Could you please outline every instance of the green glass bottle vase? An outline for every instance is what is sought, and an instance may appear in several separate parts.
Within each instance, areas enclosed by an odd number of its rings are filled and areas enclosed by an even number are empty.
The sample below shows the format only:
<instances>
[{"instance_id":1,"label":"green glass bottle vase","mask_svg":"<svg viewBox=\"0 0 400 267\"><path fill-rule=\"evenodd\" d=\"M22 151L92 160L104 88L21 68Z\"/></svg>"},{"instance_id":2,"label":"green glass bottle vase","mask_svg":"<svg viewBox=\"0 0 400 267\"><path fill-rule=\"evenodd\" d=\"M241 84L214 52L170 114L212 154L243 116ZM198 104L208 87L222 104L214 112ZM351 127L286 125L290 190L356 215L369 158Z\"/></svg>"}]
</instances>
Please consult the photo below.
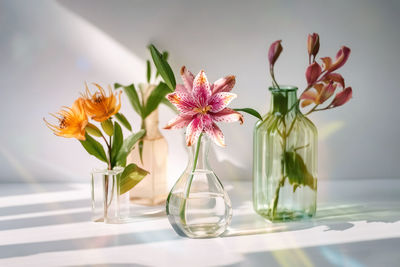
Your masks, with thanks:
<instances>
[{"instance_id":1,"label":"green glass bottle vase","mask_svg":"<svg viewBox=\"0 0 400 267\"><path fill-rule=\"evenodd\" d=\"M270 87L271 97L271 110L256 125L254 131L253 188L253 205L256 212L262 216L273 221L283 221L294 220L314 216L316 211L317 183L317 130L313 123L301 113L296 93L298 87L290 86L282 86L278 88Z\"/></svg>"}]
</instances>

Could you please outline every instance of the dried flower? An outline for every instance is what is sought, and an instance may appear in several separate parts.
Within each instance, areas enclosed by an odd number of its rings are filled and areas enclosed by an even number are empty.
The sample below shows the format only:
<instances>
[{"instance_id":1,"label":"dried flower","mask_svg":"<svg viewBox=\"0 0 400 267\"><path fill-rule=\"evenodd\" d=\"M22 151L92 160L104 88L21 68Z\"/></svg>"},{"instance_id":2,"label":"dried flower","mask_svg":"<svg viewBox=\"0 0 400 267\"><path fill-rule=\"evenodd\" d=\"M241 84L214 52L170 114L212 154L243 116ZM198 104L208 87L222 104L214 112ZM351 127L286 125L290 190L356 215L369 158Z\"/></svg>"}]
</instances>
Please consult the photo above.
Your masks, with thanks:
<instances>
[{"instance_id":1,"label":"dried flower","mask_svg":"<svg viewBox=\"0 0 400 267\"><path fill-rule=\"evenodd\" d=\"M53 131L55 135L68 138L75 138L79 140L85 140L85 128L88 123L88 119L83 106L83 99L79 97L73 104L71 108L67 107L63 107L60 111L56 113L58 115L50 114L58 120L58 124L51 124L44 119L47 126Z\"/></svg>"}]
</instances>

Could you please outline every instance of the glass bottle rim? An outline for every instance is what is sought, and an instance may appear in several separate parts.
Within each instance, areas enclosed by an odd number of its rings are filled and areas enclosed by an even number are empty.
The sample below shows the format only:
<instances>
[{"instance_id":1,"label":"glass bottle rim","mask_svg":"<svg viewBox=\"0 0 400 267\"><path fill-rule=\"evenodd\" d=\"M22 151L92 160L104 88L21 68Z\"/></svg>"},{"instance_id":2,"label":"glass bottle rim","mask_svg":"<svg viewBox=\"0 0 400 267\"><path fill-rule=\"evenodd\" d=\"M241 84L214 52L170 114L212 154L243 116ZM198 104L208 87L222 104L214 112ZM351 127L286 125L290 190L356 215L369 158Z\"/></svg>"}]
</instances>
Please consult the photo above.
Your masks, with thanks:
<instances>
[{"instance_id":1,"label":"glass bottle rim","mask_svg":"<svg viewBox=\"0 0 400 267\"><path fill-rule=\"evenodd\" d=\"M119 166L115 167L112 170L104 169L97 168L92 170L93 175L94 174L96 173L96 174L113 175L117 175L123 172L124 168Z\"/></svg>"},{"instance_id":2,"label":"glass bottle rim","mask_svg":"<svg viewBox=\"0 0 400 267\"><path fill-rule=\"evenodd\" d=\"M298 87L297 86L287 85L279 85L279 88L272 86L268 87L269 91L274 92L284 92L297 91Z\"/></svg>"}]
</instances>

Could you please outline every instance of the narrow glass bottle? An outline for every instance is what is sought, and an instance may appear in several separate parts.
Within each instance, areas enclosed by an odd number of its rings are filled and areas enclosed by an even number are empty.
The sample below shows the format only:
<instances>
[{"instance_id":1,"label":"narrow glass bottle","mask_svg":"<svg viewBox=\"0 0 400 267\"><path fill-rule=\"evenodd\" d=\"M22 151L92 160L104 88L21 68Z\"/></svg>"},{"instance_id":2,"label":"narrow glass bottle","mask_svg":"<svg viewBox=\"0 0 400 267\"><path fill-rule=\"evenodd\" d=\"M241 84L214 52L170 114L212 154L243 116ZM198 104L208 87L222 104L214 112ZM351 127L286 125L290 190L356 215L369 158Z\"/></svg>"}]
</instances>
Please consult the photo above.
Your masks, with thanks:
<instances>
[{"instance_id":1,"label":"narrow glass bottle","mask_svg":"<svg viewBox=\"0 0 400 267\"><path fill-rule=\"evenodd\" d=\"M138 144L127 157L128 164L133 162L150 173L130 191L131 202L146 205L157 205L165 202L168 193L167 188L167 167L168 145L166 140L159 130L158 109L156 109L145 119L143 127L146 131L146 134L143 140L143 144L142 161L140 157ZM156 86L153 85L143 86L142 92L145 102Z\"/></svg>"},{"instance_id":2,"label":"narrow glass bottle","mask_svg":"<svg viewBox=\"0 0 400 267\"><path fill-rule=\"evenodd\" d=\"M166 211L170 222L174 229L179 235L192 238L203 238L216 237L222 234L226 229L231 221L232 213L231 201L223 186L218 178L208 164L208 152L210 145L210 139L206 136L201 134L196 145L189 147L189 162L184 172L170 191L167 201Z\"/></svg>"},{"instance_id":3,"label":"narrow glass bottle","mask_svg":"<svg viewBox=\"0 0 400 267\"><path fill-rule=\"evenodd\" d=\"M256 212L262 216L274 221L294 220L315 215L316 209L317 183L317 130L313 123L301 113L298 106L297 87L291 86L280 86L280 88L269 88L272 95L270 112L264 116L262 121L257 122L254 131L253 182L253 205Z\"/></svg>"}]
</instances>

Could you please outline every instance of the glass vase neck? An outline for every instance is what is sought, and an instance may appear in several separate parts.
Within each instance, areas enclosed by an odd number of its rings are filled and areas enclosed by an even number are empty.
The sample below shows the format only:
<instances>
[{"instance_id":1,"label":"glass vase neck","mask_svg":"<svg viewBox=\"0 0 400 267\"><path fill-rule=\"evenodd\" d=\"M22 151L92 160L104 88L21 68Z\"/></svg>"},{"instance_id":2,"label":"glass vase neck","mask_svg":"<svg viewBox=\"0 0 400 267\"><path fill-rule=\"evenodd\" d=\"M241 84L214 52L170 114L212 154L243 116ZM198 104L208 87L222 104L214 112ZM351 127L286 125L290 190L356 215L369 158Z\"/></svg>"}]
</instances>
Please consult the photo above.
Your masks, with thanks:
<instances>
[{"instance_id":1,"label":"glass vase neck","mask_svg":"<svg viewBox=\"0 0 400 267\"><path fill-rule=\"evenodd\" d=\"M189 160L187 168L190 172L194 170L211 170L208 161L208 154L210 146L210 140L208 136L204 134L200 134L202 135L199 137L200 143L198 141L188 148L189 150ZM196 166L193 165L196 164ZM198 154L197 152L198 149Z\"/></svg>"},{"instance_id":2,"label":"glass vase neck","mask_svg":"<svg viewBox=\"0 0 400 267\"><path fill-rule=\"evenodd\" d=\"M269 89L272 95L271 100L271 113L275 114L277 113L281 114L286 115L289 113L297 113L299 110L298 106L297 91L298 88L294 86L290 86L282 85L278 87L280 88L274 87L269 87Z\"/></svg>"}]
</instances>

